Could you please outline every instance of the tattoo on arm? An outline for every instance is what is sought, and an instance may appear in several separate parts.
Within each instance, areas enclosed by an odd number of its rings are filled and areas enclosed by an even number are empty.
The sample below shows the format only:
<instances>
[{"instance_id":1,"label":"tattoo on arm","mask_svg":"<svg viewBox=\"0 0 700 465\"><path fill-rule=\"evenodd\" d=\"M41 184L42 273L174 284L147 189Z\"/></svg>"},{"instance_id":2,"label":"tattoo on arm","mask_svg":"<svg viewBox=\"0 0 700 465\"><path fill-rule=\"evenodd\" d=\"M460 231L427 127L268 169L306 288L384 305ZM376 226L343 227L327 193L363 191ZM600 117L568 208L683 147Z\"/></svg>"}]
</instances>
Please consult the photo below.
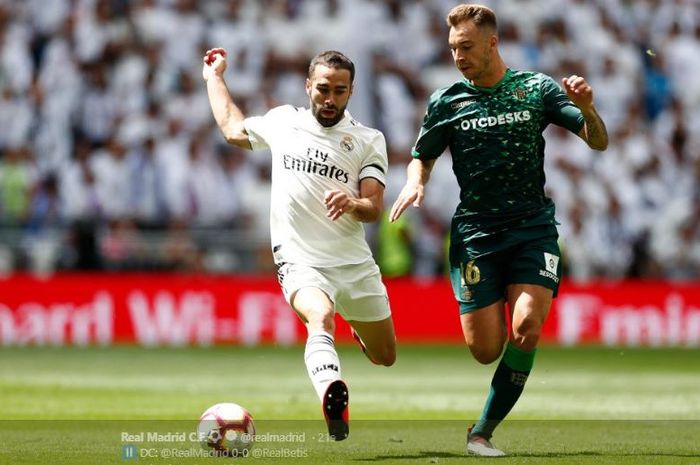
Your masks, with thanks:
<instances>
[{"instance_id":1,"label":"tattoo on arm","mask_svg":"<svg viewBox=\"0 0 700 465\"><path fill-rule=\"evenodd\" d=\"M594 108L593 108L583 114L586 126L586 141L591 148L598 150L606 150L608 143L608 134L604 123Z\"/></svg>"}]
</instances>

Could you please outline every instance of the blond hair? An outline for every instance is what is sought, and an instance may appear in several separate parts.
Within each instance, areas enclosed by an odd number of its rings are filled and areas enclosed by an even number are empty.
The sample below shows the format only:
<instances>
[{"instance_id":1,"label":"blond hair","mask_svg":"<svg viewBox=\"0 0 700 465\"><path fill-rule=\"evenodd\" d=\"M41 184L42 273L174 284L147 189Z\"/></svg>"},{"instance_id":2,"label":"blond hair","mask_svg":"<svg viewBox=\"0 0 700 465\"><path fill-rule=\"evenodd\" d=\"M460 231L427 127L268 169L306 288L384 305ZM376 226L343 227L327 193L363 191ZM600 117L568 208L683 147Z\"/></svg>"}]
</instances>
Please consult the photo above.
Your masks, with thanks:
<instances>
[{"instance_id":1,"label":"blond hair","mask_svg":"<svg viewBox=\"0 0 700 465\"><path fill-rule=\"evenodd\" d=\"M446 21L448 26L453 27L464 21L471 20L477 27L489 27L496 31L497 27L496 16L493 10L483 5L475 4L461 4L451 9L447 16Z\"/></svg>"}]
</instances>

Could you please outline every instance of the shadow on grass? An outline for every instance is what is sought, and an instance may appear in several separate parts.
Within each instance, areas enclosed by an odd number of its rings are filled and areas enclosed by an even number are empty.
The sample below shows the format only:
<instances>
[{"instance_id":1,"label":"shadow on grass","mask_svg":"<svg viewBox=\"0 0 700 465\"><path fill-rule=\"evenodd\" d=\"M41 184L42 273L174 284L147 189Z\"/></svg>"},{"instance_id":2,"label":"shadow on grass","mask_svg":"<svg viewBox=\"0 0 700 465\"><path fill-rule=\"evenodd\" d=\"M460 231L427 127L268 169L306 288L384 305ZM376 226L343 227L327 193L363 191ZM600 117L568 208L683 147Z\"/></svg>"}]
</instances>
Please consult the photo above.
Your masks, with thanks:
<instances>
[{"instance_id":1,"label":"shadow on grass","mask_svg":"<svg viewBox=\"0 0 700 465\"><path fill-rule=\"evenodd\" d=\"M517 458L554 458L577 457L638 457L642 458L655 457L698 458L700 455L691 453L676 453L670 452L648 453L609 453L589 451L579 451L575 452L558 452L526 453L516 453L508 454L502 459ZM467 454L462 454L440 451L422 451L417 454L406 455L402 454L390 455L381 455L371 458L359 458L353 460L360 462L378 462L391 460L441 459L456 458L464 459L467 458L480 459L484 458Z\"/></svg>"},{"instance_id":2,"label":"shadow on grass","mask_svg":"<svg viewBox=\"0 0 700 465\"><path fill-rule=\"evenodd\" d=\"M420 453L408 455L382 455L372 458L355 459L355 461L370 462L376 462L388 460L406 460L440 458L446 459L447 458L463 458L467 457L466 455L440 451L441 452L433 451L421 451Z\"/></svg>"}]
</instances>

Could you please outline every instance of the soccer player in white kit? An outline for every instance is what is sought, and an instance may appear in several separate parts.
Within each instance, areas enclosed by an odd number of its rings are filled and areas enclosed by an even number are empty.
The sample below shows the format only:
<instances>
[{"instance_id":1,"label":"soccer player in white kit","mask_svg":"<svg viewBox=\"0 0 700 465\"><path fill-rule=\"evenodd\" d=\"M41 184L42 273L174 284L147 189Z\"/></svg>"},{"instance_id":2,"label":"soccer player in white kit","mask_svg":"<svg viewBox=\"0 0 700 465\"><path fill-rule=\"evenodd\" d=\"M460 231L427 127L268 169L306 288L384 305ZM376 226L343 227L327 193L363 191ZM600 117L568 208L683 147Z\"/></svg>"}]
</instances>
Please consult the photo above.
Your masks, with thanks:
<instances>
[{"instance_id":1,"label":"soccer player in white kit","mask_svg":"<svg viewBox=\"0 0 700 465\"><path fill-rule=\"evenodd\" d=\"M263 116L246 118L230 96L223 75L226 68L226 51L217 47L208 51L204 58L203 74L213 114L227 142L248 149L270 149L272 153L271 244L281 286L286 300L305 323L308 333L305 351L305 362L310 379L321 401L330 437L336 440L344 440L349 434L348 388L342 379L339 359L334 346L334 318L336 311L352 326L353 335L369 359L377 365L391 366L396 357L394 328L385 287L364 235L362 223L376 221L383 211L383 195L388 162L384 137L380 131L366 127L354 120L346 108L353 90L354 64L344 54L334 51L322 52L311 60L305 91L310 97L310 109L283 105L272 109Z\"/></svg>"}]
</instances>

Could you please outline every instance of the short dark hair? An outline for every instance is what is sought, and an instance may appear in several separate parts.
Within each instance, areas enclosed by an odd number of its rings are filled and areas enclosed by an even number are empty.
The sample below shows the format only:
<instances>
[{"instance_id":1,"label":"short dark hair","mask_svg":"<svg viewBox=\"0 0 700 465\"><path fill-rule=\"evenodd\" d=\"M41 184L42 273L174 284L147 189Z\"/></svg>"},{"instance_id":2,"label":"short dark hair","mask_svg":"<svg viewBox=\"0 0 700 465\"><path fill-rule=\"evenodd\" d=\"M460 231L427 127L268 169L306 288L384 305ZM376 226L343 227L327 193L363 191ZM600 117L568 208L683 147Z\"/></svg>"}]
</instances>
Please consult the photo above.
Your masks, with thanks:
<instances>
[{"instance_id":1,"label":"short dark hair","mask_svg":"<svg viewBox=\"0 0 700 465\"><path fill-rule=\"evenodd\" d=\"M451 9L446 18L447 26L454 27L460 23L467 20L471 20L476 26L480 27L484 26L492 28L495 30L497 29L497 24L495 12L486 6L477 4L461 4Z\"/></svg>"},{"instance_id":2,"label":"short dark hair","mask_svg":"<svg viewBox=\"0 0 700 465\"><path fill-rule=\"evenodd\" d=\"M308 71L308 77L311 78L317 65L322 65L333 68L340 69L347 69L350 73L351 83L353 82L355 73L355 67L353 62L346 56L340 52L332 50L325 51L318 54L311 60Z\"/></svg>"}]
</instances>

